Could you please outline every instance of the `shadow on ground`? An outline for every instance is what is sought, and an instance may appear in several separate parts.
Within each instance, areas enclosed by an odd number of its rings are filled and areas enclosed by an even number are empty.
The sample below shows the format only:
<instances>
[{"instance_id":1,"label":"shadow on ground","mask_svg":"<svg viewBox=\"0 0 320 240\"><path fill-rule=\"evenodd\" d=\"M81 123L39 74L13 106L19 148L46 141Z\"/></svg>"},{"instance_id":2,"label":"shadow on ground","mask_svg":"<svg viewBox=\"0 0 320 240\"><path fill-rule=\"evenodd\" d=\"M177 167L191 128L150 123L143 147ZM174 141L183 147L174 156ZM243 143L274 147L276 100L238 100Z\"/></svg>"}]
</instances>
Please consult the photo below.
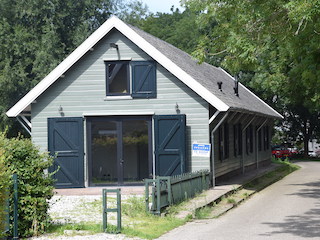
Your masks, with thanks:
<instances>
[{"instance_id":1,"label":"shadow on ground","mask_svg":"<svg viewBox=\"0 0 320 240\"><path fill-rule=\"evenodd\" d=\"M320 200L315 206L315 208L309 210L302 215L297 215L287 216L284 222L266 222L262 224L266 224L275 229L279 229L262 235L269 236L273 236L277 234L281 234L285 233L305 238L315 238L320 239ZM302 189L299 192L288 195L295 195L299 196L303 198L311 198L320 199L320 181L313 182L302 184L292 184L295 185L306 186L306 188Z\"/></svg>"}]
</instances>

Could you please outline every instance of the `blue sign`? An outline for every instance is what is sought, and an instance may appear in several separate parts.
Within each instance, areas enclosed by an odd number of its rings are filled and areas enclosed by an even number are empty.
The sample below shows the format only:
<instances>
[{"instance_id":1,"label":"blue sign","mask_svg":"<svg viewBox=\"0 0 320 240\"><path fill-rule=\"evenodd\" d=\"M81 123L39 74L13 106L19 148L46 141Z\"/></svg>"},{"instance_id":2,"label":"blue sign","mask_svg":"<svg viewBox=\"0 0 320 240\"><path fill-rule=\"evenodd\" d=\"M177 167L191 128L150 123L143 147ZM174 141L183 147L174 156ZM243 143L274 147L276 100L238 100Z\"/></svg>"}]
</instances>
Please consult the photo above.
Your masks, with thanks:
<instances>
[{"instance_id":1,"label":"blue sign","mask_svg":"<svg viewBox=\"0 0 320 240\"><path fill-rule=\"evenodd\" d=\"M195 143L193 144L192 145L192 156L193 156L210 157L211 149L211 144L203 144Z\"/></svg>"}]
</instances>

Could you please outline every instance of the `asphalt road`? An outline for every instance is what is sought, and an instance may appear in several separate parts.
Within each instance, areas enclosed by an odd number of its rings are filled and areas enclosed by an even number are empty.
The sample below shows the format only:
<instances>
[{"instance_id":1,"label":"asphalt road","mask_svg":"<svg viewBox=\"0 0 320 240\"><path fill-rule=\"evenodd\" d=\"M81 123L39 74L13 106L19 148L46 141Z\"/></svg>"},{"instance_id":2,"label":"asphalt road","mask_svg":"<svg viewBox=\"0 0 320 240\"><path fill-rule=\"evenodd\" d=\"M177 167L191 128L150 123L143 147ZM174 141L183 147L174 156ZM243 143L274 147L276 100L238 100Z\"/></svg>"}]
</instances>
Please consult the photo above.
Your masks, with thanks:
<instances>
[{"instance_id":1,"label":"asphalt road","mask_svg":"<svg viewBox=\"0 0 320 240\"><path fill-rule=\"evenodd\" d=\"M236 208L230 211L217 219L205 220L199 220L191 222L168 233L159 238L162 240L169 239L194 240L198 239L227 240L241 240L270 239L275 240L316 239L320 239L320 162L299 162L301 169L287 176L283 179L260 192Z\"/></svg>"}]
</instances>

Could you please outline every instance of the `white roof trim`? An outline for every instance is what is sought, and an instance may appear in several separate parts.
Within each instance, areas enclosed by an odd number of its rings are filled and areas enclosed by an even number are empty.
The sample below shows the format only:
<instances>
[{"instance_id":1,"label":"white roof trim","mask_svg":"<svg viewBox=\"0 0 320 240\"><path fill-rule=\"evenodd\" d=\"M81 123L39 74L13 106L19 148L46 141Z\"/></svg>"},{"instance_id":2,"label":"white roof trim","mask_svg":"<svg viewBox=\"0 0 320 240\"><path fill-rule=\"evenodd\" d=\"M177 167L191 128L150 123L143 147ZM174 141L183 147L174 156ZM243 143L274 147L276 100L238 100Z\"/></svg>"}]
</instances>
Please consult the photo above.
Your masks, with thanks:
<instances>
[{"instance_id":1,"label":"white roof trim","mask_svg":"<svg viewBox=\"0 0 320 240\"><path fill-rule=\"evenodd\" d=\"M261 99L246 87L241 83L239 82L240 85L247 91L257 99L261 102L267 107L271 110L279 117L283 119L284 117L270 106ZM220 69L224 72L230 77L234 80L235 80L233 76L228 73L228 72L223 69L224 68L219 67L219 69Z\"/></svg>"},{"instance_id":2,"label":"white roof trim","mask_svg":"<svg viewBox=\"0 0 320 240\"><path fill-rule=\"evenodd\" d=\"M114 16L110 18L103 24L66 58L52 71L20 100L5 114L10 117L15 117L18 115L38 97L74 64L101 39L114 28L118 30L129 39L164 67L184 83L192 89L204 99L218 110L221 111L226 111L230 108L223 102L179 67L170 60L158 50L117 17Z\"/></svg>"}]
</instances>

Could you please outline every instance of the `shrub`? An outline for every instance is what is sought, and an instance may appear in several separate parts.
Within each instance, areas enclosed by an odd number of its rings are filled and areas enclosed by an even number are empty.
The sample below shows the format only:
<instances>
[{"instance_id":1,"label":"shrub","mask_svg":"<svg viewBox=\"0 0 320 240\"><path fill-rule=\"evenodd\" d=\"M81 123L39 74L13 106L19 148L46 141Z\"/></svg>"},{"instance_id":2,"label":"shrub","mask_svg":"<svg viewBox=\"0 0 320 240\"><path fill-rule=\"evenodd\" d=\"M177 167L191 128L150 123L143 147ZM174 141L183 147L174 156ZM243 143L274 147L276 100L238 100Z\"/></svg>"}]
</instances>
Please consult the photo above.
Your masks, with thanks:
<instances>
[{"instance_id":1,"label":"shrub","mask_svg":"<svg viewBox=\"0 0 320 240\"><path fill-rule=\"evenodd\" d=\"M10 179L10 177L9 172L4 160L4 155L2 151L0 151L0 238L3 237L2 234L4 232L6 225L5 227L6 211L6 203L8 196L8 190Z\"/></svg>"},{"instance_id":2,"label":"shrub","mask_svg":"<svg viewBox=\"0 0 320 240\"><path fill-rule=\"evenodd\" d=\"M34 146L30 139L25 139L21 137L7 139L3 133L0 136L0 151L2 148L5 158L5 162L8 166L10 174L17 173L18 177L18 226L19 236L24 237L38 235L44 232L50 221L50 218L47 211L49 207L48 201L53 195L53 183L52 174L46 174L45 171L53 164L53 159L46 153L41 153L38 148Z\"/></svg>"}]
</instances>

